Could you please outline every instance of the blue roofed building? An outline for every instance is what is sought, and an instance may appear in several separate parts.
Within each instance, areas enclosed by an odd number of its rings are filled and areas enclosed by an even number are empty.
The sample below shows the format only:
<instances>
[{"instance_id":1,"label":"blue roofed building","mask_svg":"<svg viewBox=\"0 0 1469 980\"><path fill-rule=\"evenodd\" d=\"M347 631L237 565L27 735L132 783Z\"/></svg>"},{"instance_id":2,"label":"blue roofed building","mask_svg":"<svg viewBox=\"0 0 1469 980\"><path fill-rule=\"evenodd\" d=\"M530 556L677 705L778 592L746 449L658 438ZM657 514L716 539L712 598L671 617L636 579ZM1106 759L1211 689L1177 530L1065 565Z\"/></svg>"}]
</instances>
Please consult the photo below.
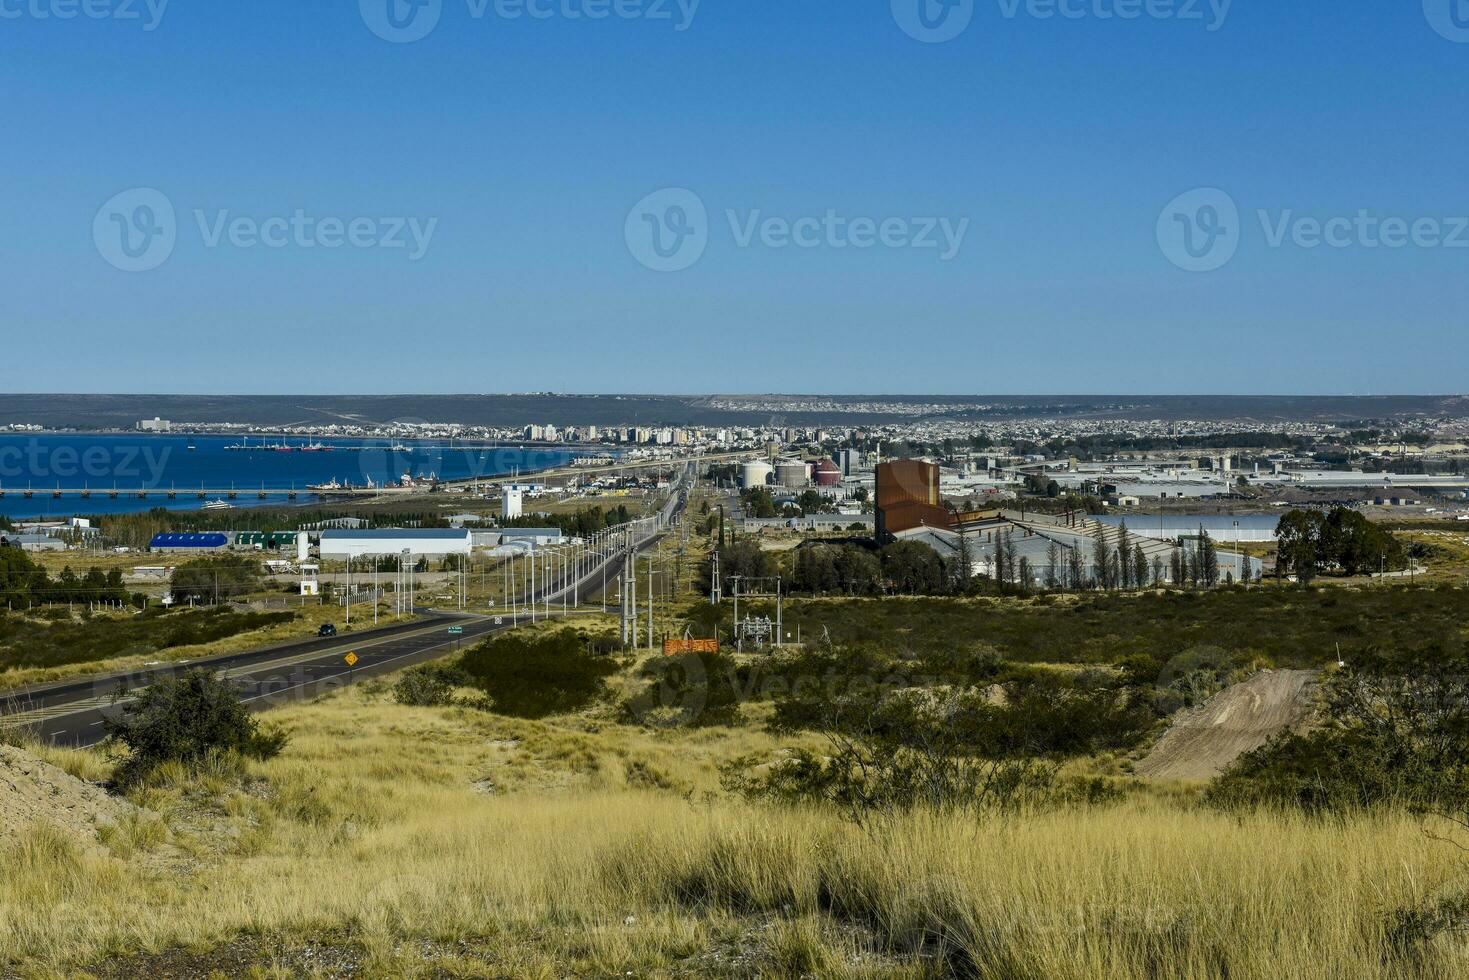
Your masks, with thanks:
<instances>
[{"instance_id":1,"label":"blue roofed building","mask_svg":"<svg viewBox=\"0 0 1469 980\"><path fill-rule=\"evenodd\" d=\"M224 551L230 547L230 535L220 532L208 532L204 533L161 533L154 536L149 545L149 550L155 552L187 552L200 553Z\"/></svg>"}]
</instances>

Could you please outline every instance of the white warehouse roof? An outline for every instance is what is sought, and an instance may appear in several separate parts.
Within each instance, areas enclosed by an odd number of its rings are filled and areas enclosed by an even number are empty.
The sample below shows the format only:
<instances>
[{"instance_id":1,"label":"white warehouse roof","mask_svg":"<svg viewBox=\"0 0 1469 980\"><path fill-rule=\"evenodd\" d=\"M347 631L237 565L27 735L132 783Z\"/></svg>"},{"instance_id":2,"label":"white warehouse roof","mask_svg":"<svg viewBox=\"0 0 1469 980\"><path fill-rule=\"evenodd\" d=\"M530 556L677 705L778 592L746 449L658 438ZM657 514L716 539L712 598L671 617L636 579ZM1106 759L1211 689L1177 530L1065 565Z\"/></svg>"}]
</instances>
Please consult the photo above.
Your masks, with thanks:
<instances>
[{"instance_id":1,"label":"white warehouse roof","mask_svg":"<svg viewBox=\"0 0 1469 980\"><path fill-rule=\"evenodd\" d=\"M320 538L320 553L323 558L332 557L344 558L377 555L398 555L405 551L415 556L441 556L451 554L469 554L472 546L472 536L469 529L402 529L334 530L322 531Z\"/></svg>"}]
</instances>

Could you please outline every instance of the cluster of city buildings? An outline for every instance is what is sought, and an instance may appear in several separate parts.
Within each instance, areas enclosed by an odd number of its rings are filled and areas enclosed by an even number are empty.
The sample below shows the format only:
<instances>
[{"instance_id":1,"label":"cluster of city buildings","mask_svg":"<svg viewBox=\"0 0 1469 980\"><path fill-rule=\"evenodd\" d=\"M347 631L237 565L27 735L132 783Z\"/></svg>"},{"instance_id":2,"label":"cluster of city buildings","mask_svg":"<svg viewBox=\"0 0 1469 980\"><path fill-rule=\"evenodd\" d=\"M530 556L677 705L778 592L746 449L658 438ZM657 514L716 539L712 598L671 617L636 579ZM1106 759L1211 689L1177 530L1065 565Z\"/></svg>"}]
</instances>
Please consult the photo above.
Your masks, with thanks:
<instances>
[{"instance_id":1,"label":"cluster of city buildings","mask_svg":"<svg viewBox=\"0 0 1469 980\"><path fill-rule=\"evenodd\" d=\"M1001 508L963 509L941 494L939 466L923 460L903 459L877 464L875 475L875 528L879 542L913 541L925 544L950 562L969 560L971 574L1033 587L1083 587L1115 580L1160 584L1173 583L1204 549L1207 529L1186 529L1173 538L1130 532L1125 525L1101 521L1077 510L1051 516ZM1262 561L1237 552L1217 551L1219 581L1251 581L1261 577Z\"/></svg>"}]
</instances>

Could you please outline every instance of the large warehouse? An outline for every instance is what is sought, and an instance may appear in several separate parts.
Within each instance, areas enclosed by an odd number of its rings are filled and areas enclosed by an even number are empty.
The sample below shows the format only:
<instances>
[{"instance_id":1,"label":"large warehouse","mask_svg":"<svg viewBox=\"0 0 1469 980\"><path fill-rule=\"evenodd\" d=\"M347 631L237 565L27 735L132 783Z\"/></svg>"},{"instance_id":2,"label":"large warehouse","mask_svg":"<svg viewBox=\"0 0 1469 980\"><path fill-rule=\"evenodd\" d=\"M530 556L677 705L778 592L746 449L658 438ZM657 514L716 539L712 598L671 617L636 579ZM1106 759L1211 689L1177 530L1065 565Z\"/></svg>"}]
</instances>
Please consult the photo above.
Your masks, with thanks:
<instances>
[{"instance_id":1,"label":"large warehouse","mask_svg":"<svg viewBox=\"0 0 1469 980\"><path fill-rule=\"evenodd\" d=\"M216 552L227 550L231 540L229 534L221 533L208 532L204 533L157 533L150 541L149 548L150 552L173 552L196 553Z\"/></svg>"},{"instance_id":2,"label":"large warehouse","mask_svg":"<svg viewBox=\"0 0 1469 980\"><path fill-rule=\"evenodd\" d=\"M414 557L435 558L453 554L469 556L472 546L472 532L465 528L453 529L383 529L361 530L327 530L320 533L320 557L325 560L343 560L362 557L400 555L406 550Z\"/></svg>"},{"instance_id":3,"label":"large warehouse","mask_svg":"<svg viewBox=\"0 0 1469 980\"><path fill-rule=\"evenodd\" d=\"M1004 554L1014 555L1016 580L1028 577L1027 586L1042 587L1054 580L1071 587L1096 585L1099 576L1095 561L1099 534L1115 557L1122 543L1120 528L1078 512L1056 515L1023 515L1009 511L998 511L950 528L919 526L897 532L896 539L925 543L947 561L956 561L967 546L974 574L997 578L997 543ZM1146 581L1172 583L1175 551L1193 551L1198 545L1191 539L1164 541L1129 531L1126 548L1130 554L1140 551L1147 569ZM1219 548L1217 556L1221 578L1227 575L1234 581L1258 580L1263 570L1261 560ZM1228 544L1216 538L1216 545Z\"/></svg>"}]
</instances>

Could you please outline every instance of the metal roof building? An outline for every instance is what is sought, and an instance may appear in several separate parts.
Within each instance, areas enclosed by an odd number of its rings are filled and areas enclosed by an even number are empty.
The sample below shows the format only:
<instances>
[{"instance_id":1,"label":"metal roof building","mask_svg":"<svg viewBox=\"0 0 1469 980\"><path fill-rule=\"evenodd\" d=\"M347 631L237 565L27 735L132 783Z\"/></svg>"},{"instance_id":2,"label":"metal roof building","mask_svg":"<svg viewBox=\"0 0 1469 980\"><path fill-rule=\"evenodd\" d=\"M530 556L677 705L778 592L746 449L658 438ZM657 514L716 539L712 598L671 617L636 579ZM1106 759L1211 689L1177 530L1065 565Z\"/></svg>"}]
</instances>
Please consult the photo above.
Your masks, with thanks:
<instances>
[{"instance_id":1,"label":"metal roof building","mask_svg":"<svg viewBox=\"0 0 1469 980\"><path fill-rule=\"evenodd\" d=\"M161 533L154 536L149 545L149 551L184 551L189 552L220 551L228 548L230 544L230 535L223 533Z\"/></svg>"},{"instance_id":2,"label":"metal roof building","mask_svg":"<svg viewBox=\"0 0 1469 980\"><path fill-rule=\"evenodd\" d=\"M60 538L45 534L8 532L0 535L0 547L16 547L26 551L37 551L66 550L66 543Z\"/></svg>"},{"instance_id":3,"label":"metal roof building","mask_svg":"<svg viewBox=\"0 0 1469 980\"><path fill-rule=\"evenodd\" d=\"M415 557L440 557L452 554L469 555L472 548L472 537L469 529L405 529L327 530L320 533L320 558L341 560L370 556L400 555L406 551Z\"/></svg>"},{"instance_id":4,"label":"metal roof building","mask_svg":"<svg viewBox=\"0 0 1469 980\"><path fill-rule=\"evenodd\" d=\"M1025 520L1008 511L996 520L966 522L964 539L957 530L931 527L913 528L898 532L897 539L923 542L948 561L955 561L967 545L974 574L996 577L996 540L1017 559L1026 558L1032 586L1042 586L1053 573L1060 580L1074 553L1084 582L1093 583L1099 578L1094 562L1096 537L1099 532L1115 554L1121 539L1119 528L1084 515L1033 515ZM1142 550L1151 577L1155 569L1160 582L1170 582L1175 544L1135 533L1129 528L1128 551ZM1258 579L1263 567L1260 560L1218 549L1217 554L1221 578L1227 573L1240 582L1248 569L1250 579ZM1184 548L1192 551L1197 545L1185 538ZM1053 544L1057 568L1051 566Z\"/></svg>"},{"instance_id":5,"label":"metal roof building","mask_svg":"<svg viewBox=\"0 0 1469 980\"><path fill-rule=\"evenodd\" d=\"M298 532L292 531L262 532L237 532L234 539L235 546L239 548L253 548L257 547L278 549L285 548L295 548Z\"/></svg>"},{"instance_id":6,"label":"metal roof building","mask_svg":"<svg viewBox=\"0 0 1469 980\"><path fill-rule=\"evenodd\" d=\"M1201 526L1219 543L1225 545L1241 542L1267 543L1276 540L1276 531L1280 518L1279 514L1251 515L1172 515L1109 514L1092 517L1097 521L1115 526L1125 521L1131 534L1167 541L1197 536Z\"/></svg>"}]
</instances>

